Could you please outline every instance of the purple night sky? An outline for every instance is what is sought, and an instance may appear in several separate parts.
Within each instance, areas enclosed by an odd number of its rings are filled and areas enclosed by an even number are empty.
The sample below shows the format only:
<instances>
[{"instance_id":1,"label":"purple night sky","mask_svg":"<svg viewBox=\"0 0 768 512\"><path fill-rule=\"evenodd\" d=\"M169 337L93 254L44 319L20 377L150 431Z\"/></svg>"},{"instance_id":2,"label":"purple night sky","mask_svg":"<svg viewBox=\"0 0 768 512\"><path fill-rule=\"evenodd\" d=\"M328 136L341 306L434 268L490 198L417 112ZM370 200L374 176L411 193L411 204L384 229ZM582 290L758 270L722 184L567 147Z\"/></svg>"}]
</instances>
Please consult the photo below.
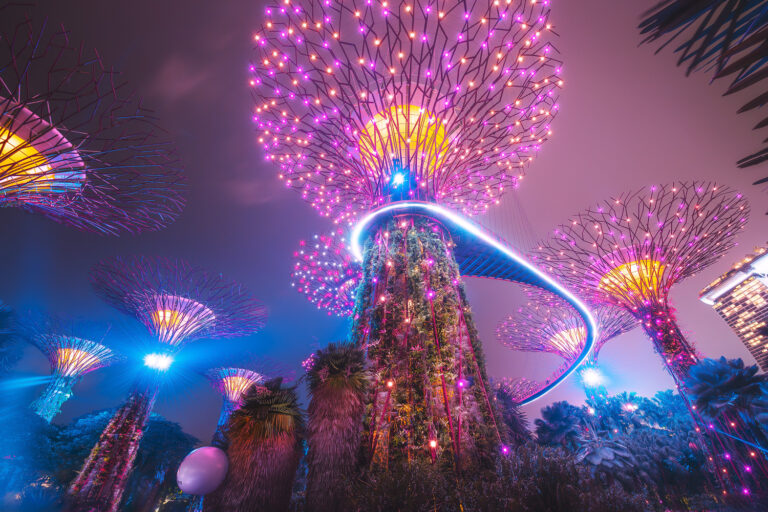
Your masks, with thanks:
<instances>
[{"instance_id":1,"label":"purple night sky","mask_svg":"<svg viewBox=\"0 0 768 512\"><path fill-rule=\"evenodd\" d=\"M222 2L155 1L107 2L93 0L41 1L41 10L71 29L74 39L98 48L104 60L119 69L161 118L161 124L177 143L191 186L187 207L177 222L162 232L114 239L77 232L46 220L9 209L0 212L0 268L6 269L0 285L1 298L22 311L33 309L113 326L105 341L119 348L131 346L142 326L102 303L89 288L88 270L95 262L110 256L138 254L180 257L241 282L269 307L270 317L263 332L241 340L196 342L183 350L186 361L204 365L212 354L247 352L267 366L300 376L300 361L316 348L345 337L348 320L325 316L290 287L291 254L300 239L332 228L293 192L280 187L276 169L264 161L250 124L247 73L251 37L264 3L233 0ZM561 112L553 122L554 134L531 167L517 192L517 207L510 198L484 222L521 247L547 235L554 226L593 202L628 189L675 180L715 180L741 190L752 202L752 217L735 250L711 268L673 288L672 298L681 325L705 356L743 357L750 364L755 362L716 312L696 299L699 291L740 257L768 240L768 197L750 182L765 175L765 169L737 170L734 161L758 148L763 135L750 131L759 115L735 115L744 97L720 97L726 83L709 84L706 73L686 78L669 49L655 56L653 47L641 46L636 26L643 9L655 3L554 0L552 21L560 37L556 44L565 63ZM561 363L554 355L514 353L495 342L495 324L522 302L520 288L506 283L469 279L467 287L492 376L543 379ZM648 395L673 386L647 340L638 328L608 343L599 357L609 377L608 392L633 391ZM221 400L206 380L188 369L171 374L155 410L180 425L206 443L215 429ZM132 376L131 366L124 364L85 376L55 422L64 422L93 410L116 406L125 398ZM573 377L540 401L525 408L533 418L541 407L562 398L579 404L585 395ZM31 346L11 377L47 376L47 360ZM31 401L42 389L42 385L18 389L19 399Z\"/></svg>"}]
</instances>

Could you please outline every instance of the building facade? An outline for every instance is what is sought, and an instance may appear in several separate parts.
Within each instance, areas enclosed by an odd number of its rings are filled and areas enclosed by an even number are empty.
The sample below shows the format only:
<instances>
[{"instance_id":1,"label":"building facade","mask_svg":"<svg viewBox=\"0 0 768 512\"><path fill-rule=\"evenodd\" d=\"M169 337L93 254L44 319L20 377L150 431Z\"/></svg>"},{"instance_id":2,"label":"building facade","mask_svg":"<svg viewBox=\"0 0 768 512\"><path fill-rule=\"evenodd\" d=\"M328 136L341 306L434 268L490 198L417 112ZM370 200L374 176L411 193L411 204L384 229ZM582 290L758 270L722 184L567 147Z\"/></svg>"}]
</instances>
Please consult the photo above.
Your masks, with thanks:
<instances>
[{"instance_id":1,"label":"building facade","mask_svg":"<svg viewBox=\"0 0 768 512\"><path fill-rule=\"evenodd\" d=\"M735 264L733 268L708 285L700 294L699 298L705 303L711 305L730 326L757 361L761 370L768 371L768 248L762 247Z\"/></svg>"}]
</instances>

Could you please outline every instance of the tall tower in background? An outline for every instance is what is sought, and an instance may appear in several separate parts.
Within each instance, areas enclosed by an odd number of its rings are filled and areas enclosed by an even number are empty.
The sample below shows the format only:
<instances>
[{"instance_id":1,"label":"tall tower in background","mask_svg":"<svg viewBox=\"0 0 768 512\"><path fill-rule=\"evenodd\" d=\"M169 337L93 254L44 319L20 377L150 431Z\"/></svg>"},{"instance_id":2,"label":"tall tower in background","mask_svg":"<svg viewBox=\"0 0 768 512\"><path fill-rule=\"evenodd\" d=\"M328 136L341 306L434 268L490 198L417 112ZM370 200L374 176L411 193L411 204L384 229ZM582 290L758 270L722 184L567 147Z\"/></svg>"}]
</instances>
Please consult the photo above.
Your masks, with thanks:
<instances>
[{"instance_id":1,"label":"tall tower in background","mask_svg":"<svg viewBox=\"0 0 768 512\"><path fill-rule=\"evenodd\" d=\"M768 248L762 247L735 264L732 269L719 277L705 288L698 297L705 303L711 305L725 320L755 358L763 372L768 370Z\"/></svg>"}]
</instances>

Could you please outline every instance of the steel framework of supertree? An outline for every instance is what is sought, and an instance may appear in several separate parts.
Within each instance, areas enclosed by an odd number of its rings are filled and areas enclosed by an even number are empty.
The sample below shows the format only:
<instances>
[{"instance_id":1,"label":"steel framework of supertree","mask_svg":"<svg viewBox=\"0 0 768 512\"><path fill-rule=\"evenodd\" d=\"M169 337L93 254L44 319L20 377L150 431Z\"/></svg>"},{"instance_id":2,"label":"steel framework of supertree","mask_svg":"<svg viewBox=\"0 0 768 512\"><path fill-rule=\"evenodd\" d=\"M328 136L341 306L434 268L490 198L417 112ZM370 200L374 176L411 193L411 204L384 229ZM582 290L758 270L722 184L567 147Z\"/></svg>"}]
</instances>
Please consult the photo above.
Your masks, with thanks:
<instances>
[{"instance_id":1,"label":"steel framework of supertree","mask_svg":"<svg viewBox=\"0 0 768 512\"><path fill-rule=\"evenodd\" d=\"M507 394L508 394L515 403L519 403L537 391L541 388L541 383L535 380L528 379L524 377L518 378L506 378L500 379L497 385L500 388Z\"/></svg>"},{"instance_id":2,"label":"steel framework of supertree","mask_svg":"<svg viewBox=\"0 0 768 512\"><path fill-rule=\"evenodd\" d=\"M32 403L31 408L49 423L59 413L64 402L71 397L73 387L84 375L97 369L109 366L122 358L109 348L99 343L89 340L70 335L51 332L41 332L32 336L31 340L46 356L50 364L52 372L51 380L41 396Z\"/></svg>"},{"instance_id":3,"label":"steel framework of supertree","mask_svg":"<svg viewBox=\"0 0 768 512\"><path fill-rule=\"evenodd\" d=\"M509 348L519 351L555 353L568 362L573 360L580 354L585 341L585 329L583 320L570 306L553 294L540 289L526 289L529 302L497 326L496 334L498 341ZM592 382L597 368L599 352L607 342L637 326L637 320L621 308L605 303L599 303L589 306L599 330L599 334L588 357L579 367L579 373L588 398L608 395L605 389L599 382Z\"/></svg>"},{"instance_id":4,"label":"steel framework of supertree","mask_svg":"<svg viewBox=\"0 0 768 512\"><path fill-rule=\"evenodd\" d=\"M355 293L361 281L362 275L361 266L350 253L348 244L342 235L341 229L327 235L314 235L312 239L307 241L300 241L300 248L292 254L294 261L291 286L301 293L312 303L330 315L351 316L354 307Z\"/></svg>"},{"instance_id":5,"label":"steel framework of supertree","mask_svg":"<svg viewBox=\"0 0 768 512\"><path fill-rule=\"evenodd\" d=\"M253 117L267 159L280 167L279 177L326 217L338 224L351 224L362 215L395 202L422 201L443 205L470 215L486 211L506 189L516 187L526 165L551 133L550 122L557 109L556 94L562 83L556 52L550 41L549 1L431 3L422 0L406 3L351 1L291 0L265 10L266 19L254 36L255 54L251 67L255 105ZM467 465L502 441L488 394L484 362L459 275L449 231L432 216L403 211L378 221L364 237L363 279L354 308L352 339L365 348L375 376L363 428L364 457L371 466L387 468L390 460L440 459L458 469L463 458Z\"/></svg>"},{"instance_id":6,"label":"steel framework of supertree","mask_svg":"<svg viewBox=\"0 0 768 512\"><path fill-rule=\"evenodd\" d=\"M16 207L45 216L79 229L110 235L156 230L174 221L183 207L184 181L173 146L161 138L152 115L128 91L118 74L104 66L98 53L72 42L68 32L31 19L24 8L12 5L0 8L0 207Z\"/></svg>"},{"instance_id":7,"label":"steel framework of supertree","mask_svg":"<svg viewBox=\"0 0 768 512\"><path fill-rule=\"evenodd\" d=\"M169 357L187 343L200 338L216 339L247 335L256 332L263 326L266 315L266 309L248 294L240 284L226 280L223 276L210 274L183 261L136 257L128 259L116 258L99 263L92 269L91 280L94 288L100 297L115 308L139 320L164 348L164 356ZM68 491L68 510L86 511L117 511L145 427L159 391L161 371L151 371L136 382L127 402L113 416Z\"/></svg>"},{"instance_id":8,"label":"steel framework of supertree","mask_svg":"<svg viewBox=\"0 0 768 512\"><path fill-rule=\"evenodd\" d=\"M745 224L749 214L749 204L741 194L727 187L705 182L687 182L639 189L602 202L573 217L569 222L558 227L552 237L533 251L540 265L556 275L592 302L603 302L624 309L640 323L672 376L682 396L686 397L684 382L689 370L700 359L693 345L680 331L668 294L673 285L711 265L735 245L735 237ZM726 489L739 484L739 490L747 493L753 465L768 469L762 460L740 461L728 451L735 449L728 439L732 436L742 439L746 430L739 428L738 421L724 418L716 424L704 422L695 410L690 409L694 418L703 428L697 427L717 474ZM736 485L726 480L736 478Z\"/></svg>"},{"instance_id":9,"label":"steel framework of supertree","mask_svg":"<svg viewBox=\"0 0 768 512\"><path fill-rule=\"evenodd\" d=\"M214 389L223 396L223 403L213 440L215 445L224 445L223 427L233 412L241 406L243 394L266 379L263 375L250 369L228 367L226 368L221 367L208 370L205 375Z\"/></svg>"}]
</instances>

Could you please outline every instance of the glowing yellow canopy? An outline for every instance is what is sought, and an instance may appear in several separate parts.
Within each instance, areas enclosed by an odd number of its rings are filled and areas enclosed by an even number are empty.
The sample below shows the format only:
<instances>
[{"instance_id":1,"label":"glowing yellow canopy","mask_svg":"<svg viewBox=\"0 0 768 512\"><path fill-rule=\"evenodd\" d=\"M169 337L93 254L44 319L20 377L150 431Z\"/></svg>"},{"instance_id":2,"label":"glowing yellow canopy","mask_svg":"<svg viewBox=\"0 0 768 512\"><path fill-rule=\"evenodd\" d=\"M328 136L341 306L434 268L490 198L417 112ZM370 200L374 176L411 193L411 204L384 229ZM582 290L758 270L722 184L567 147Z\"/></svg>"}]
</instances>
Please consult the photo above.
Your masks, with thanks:
<instances>
[{"instance_id":1,"label":"glowing yellow canopy","mask_svg":"<svg viewBox=\"0 0 768 512\"><path fill-rule=\"evenodd\" d=\"M69 376L74 376L87 371L90 367L99 362L99 358L93 354L87 351L71 348L59 348L57 351L57 365L62 375Z\"/></svg>"},{"instance_id":2,"label":"glowing yellow canopy","mask_svg":"<svg viewBox=\"0 0 768 512\"><path fill-rule=\"evenodd\" d=\"M229 376L223 379L223 385L226 397L232 401L237 401L249 388L255 384L255 380L239 375L232 375L234 376Z\"/></svg>"},{"instance_id":3,"label":"glowing yellow canopy","mask_svg":"<svg viewBox=\"0 0 768 512\"><path fill-rule=\"evenodd\" d=\"M584 342L586 338L586 332L584 327L573 327L573 328L562 330L550 338L549 343L558 350L559 353L576 356L580 353Z\"/></svg>"},{"instance_id":4,"label":"glowing yellow canopy","mask_svg":"<svg viewBox=\"0 0 768 512\"><path fill-rule=\"evenodd\" d=\"M653 260L637 260L616 267L605 274L600 282L599 287L609 293L622 296L628 294L643 296L654 295L658 292L660 282L665 267L661 262Z\"/></svg>"},{"instance_id":5,"label":"glowing yellow canopy","mask_svg":"<svg viewBox=\"0 0 768 512\"><path fill-rule=\"evenodd\" d=\"M408 166L422 176L429 175L446 161L448 150L445 128L443 122L430 112L415 105L397 105L376 114L367 122L360 135L360 152L363 163L370 168L377 168L386 154L395 159L399 159L402 166Z\"/></svg>"},{"instance_id":6,"label":"glowing yellow canopy","mask_svg":"<svg viewBox=\"0 0 768 512\"><path fill-rule=\"evenodd\" d=\"M0 191L29 184L34 181L34 190L46 190L50 188L47 183L55 178L55 174L51 172L51 168L46 157L39 152L34 146L5 127L0 127Z\"/></svg>"}]
</instances>

